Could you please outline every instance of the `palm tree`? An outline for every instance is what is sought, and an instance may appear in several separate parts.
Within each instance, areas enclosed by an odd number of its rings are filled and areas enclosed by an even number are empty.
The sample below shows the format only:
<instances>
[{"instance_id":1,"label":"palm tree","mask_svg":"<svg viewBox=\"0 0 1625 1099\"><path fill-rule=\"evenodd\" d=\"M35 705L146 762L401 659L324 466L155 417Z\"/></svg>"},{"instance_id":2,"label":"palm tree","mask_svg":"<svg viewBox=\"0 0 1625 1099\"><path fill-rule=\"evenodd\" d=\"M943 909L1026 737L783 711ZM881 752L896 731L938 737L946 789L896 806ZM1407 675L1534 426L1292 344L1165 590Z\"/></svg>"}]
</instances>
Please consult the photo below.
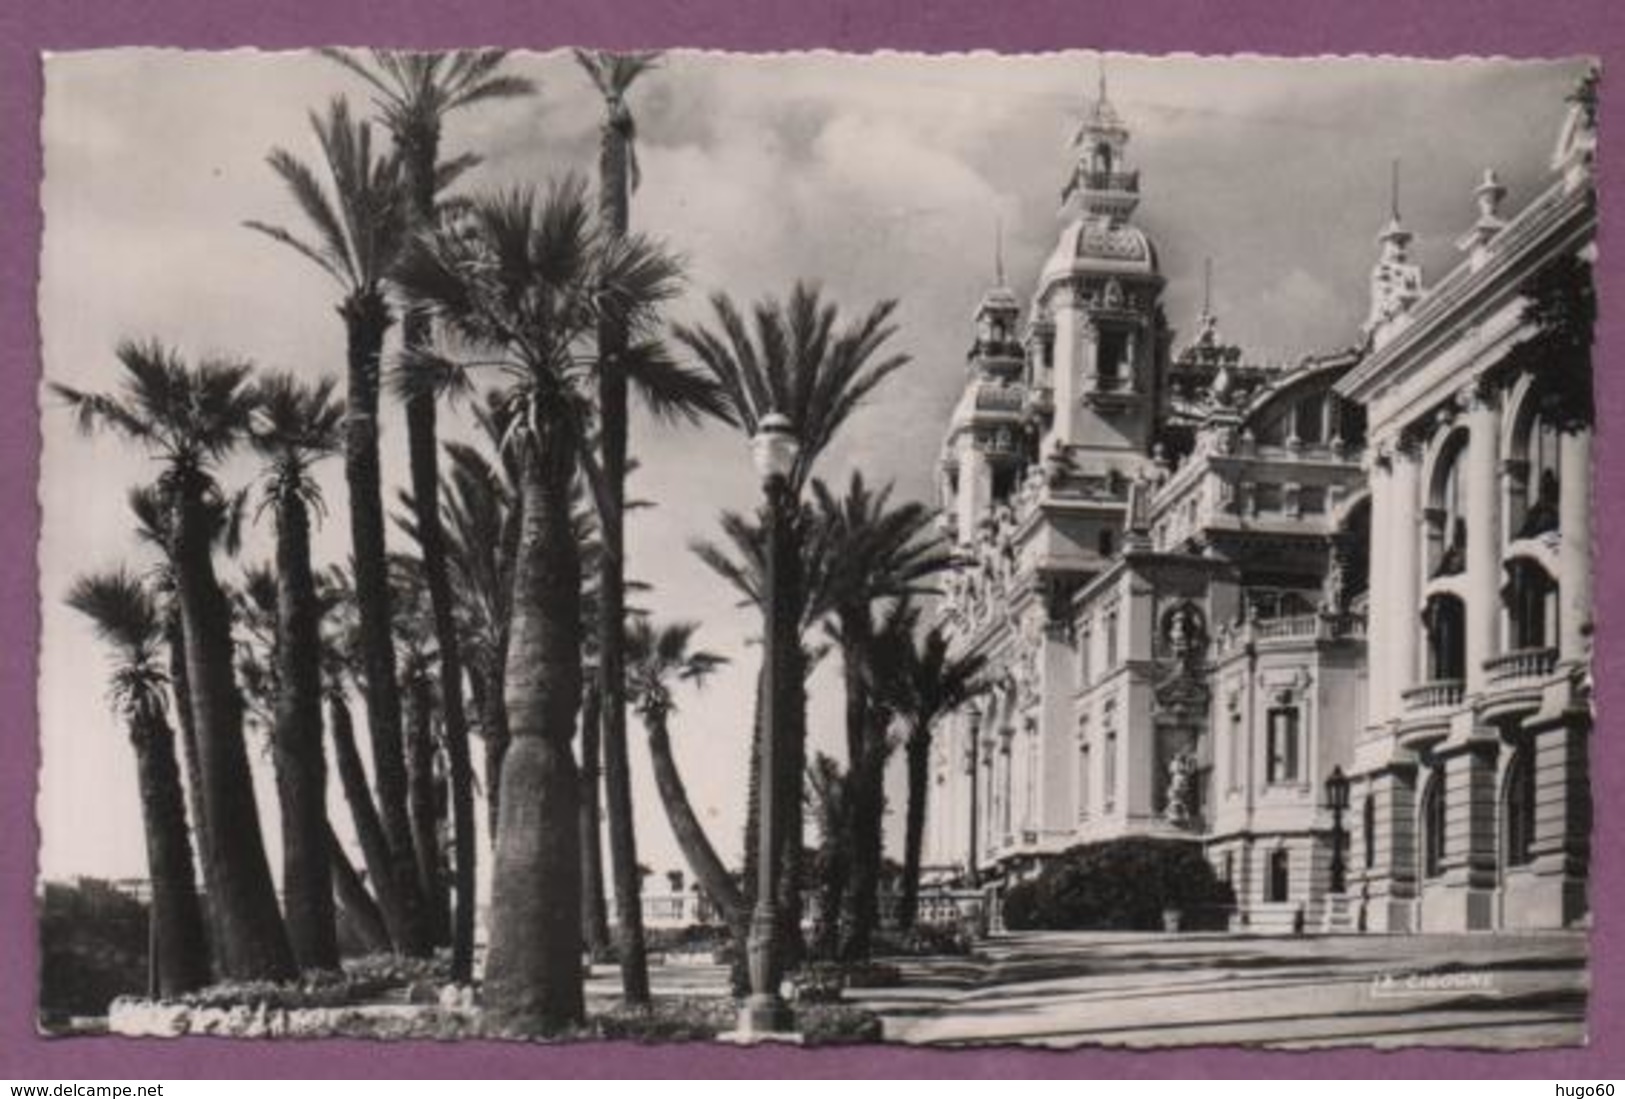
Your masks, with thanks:
<instances>
[{"instance_id":1,"label":"palm tree","mask_svg":"<svg viewBox=\"0 0 1625 1099\"><path fill-rule=\"evenodd\" d=\"M599 437L604 483L613 504L601 525L603 552L599 569L598 681L605 791L617 911L617 925L623 992L630 1003L647 1003L649 994L626 730L625 575L623 506L628 458L628 388L624 359L629 349L627 335L613 314L603 316L597 332ZM629 228L631 194L639 183L634 120L626 98L636 78L658 65L658 52L615 53L577 50L574 55L604 100L605 112L601 128L599 170L599 221L607 235L623 239Z\"/></svg>"},{"instance_id":2,"label":"palm tree","mask_svg":"<svg viewBox=\"0 0 1625 1099\"><path fill-rule=\"evenodd\" d=\"M311 511L323 511L322 495L313 477L314 465L339 451L345 410L330 378L309 385L281 372L264 377L257 383L252 443L265 459L263 508L272 509L276 526L276 690L273 743L282 828L284 913L295 956L303 968L337 969L338 963L332 872L330 868L322 707L324 697L321 660L321 606L311 559Z\"/></svg>"},{"instance_id":3,"label":"palm tree","mask_svg":"<svg viewBox=\"0 0 1625 1099\"><path fill-rule=\"evenodd\" d=\"M406 907L390 921L406 935L397 945L410 954L425 954L430 948L409 820L399 684L392 638L378 434L380 363L384 338L393 321L384 285L407 240L407 200L398 160L374 155L370 124L353 121L345 99L336 98L325 116L311 115L332 187L330 196L311 169L285 150L273 150L267 161L289 189L315 234L310 242L286 230L255 221L247 224L307 257L338 284L344 296L339 309L346 328L348 362L345 431L345 465L366 701L380 814L389 843L400 902Z\"/></svg>"},{"instance_id":4,"label":"palm tree","mask_svg":"<svg viewBox=\"0 0 1625 1099\"><path fill-rule=\"evenodd\" d=\"M172 730L166 718L161 650L166 632L159 602L145 582L122 570L77 578L68 594L67 604L89 617L98 635L116 651L109 697L126 724L136 756L150 879L154 958L149 959L149 968L156 978L151 992L164 998L176 996L207 984L210 971L203 916L194 875L192 852Z\"/></svg>"},{"instance_id":5,"label":"palm tree","mask_svg":"<svg viewBox=\"0 0 1625 1099\"><path fill-rule=\"evenodd\" d=\"M485 102L528 95L535 89L530 80L502 71L506 50L465 50L439 54L373 49L365 61L347 51L327 50L323 54L363 78L372 90L381 118L392 134L403 171L409 229L420 234L436 223L436 197L452 178L478 161L469 155L442 165L439 159L442 125L449 113ZM438 653L442 721L450 767L454 823L456 908L452 970L454 981L468 981L472 974L475 904L475 845L472 771L462 688L464 677L458 641L454 599L441 522L435 394L427 387L408 387L405 400L412 498ZM404 364L409 370L417 354L430 348L431 334L427 316L408 309L404 324Z\"/></svg>"},{"instance_id":6,"label":"palm tree","mask_svg":"<svg viewBox=\"0 0 1625 1099\"><path fill-rule=\"evenodd\" d=\"M286 978L296 970L280 915L264 846L243 735L242 703L233 674L230 611L213 567L212 552L224 499L212 475L216 467L244 438L252 405L246 365L209 360L194 368L161 344L126 342L116 352L125 373L120 393L90 393L58 384L51 388L69 403L81 431L109 430L138 444L162 464L161 491L169 513L169 549L181 611L192 714L197 729L199 766L206 820L204 859L210 863L218 918L217 947L221 976L232 979Z\"/></svg>"},{"instance_id":7,"label":"palm tree","mask_svg":"<svg viewBox=\"0 0 1625 1099\"><path fill-rule=\"evenodd\" d=\"M907 781L907 798L903 876L897 919L900 929L912 928L917 914L923 840L929 785L929 759L934 728L940 719L966 705L985 690L986 657L976 653L952 654L949 640L940 626L934 626L922 636L896 649L895 673L885 678L878 688L903 725Z\"/></svg>"},{"instance_id":8,"label":"palm tree","mask_svg":"<svg viewBox=\"0 0 1625 1099\"><path fill-rule=\"evenodd\" d=\"M698 882L726 919L738 949L744 949L751 914L738 887L709 840L690 803L671 748L668 718L676 710L671 692L674 684L685 682L700 686L727 658L691 647L697 623L675 623L657 627L641 616L628 623L626 642L628 695L647 732L655 780L672 832Z\"/></svg>"},{"instance_id":9,"label":"palm tree","mask_svg":"<svg viewBox=\"0 0 1625 1099\"><path fill-rule=\"evenodd\" d=\"M356 741L346 685L359 665L359 632L353 586L347 573L336 567L322 574L317 588L323 607L321 650L323 680L335 765L367 870L392 946L405 941L405 930L394 922L405 909L399 897L387 839L369 787Z\"/></svg>"},{"instance_id":10,"label":"palm tree","mask_svg":"<svg viewBox=\"0 0 1625 1099\"><path fill-rule=\"evenodd\" d=\"M634 333L648 328L659 305L677 293L680 268L662 249L639 237L608 242L593 224L579 179L571 177L540 195L528 188L474 200L457 226L443 226L418 241L399 277L412 302L432 311L455 344L476 349L482 358L474 362L439 359L419 378L457 380L469 366L485 364L503 371L508 429L504 442L517 464L521 514L505 690L512 740L503 763L485 986L487 1001L500 1012L549 1031L582 1018L579 777L572 749L583 681L582 563L571 511L572 483L584 477L601 515L611 507L592 445L593 358L581 354L604 311L615 311ZM703 379L672 364L652 361L630 377L657 413L692 418L713 393Z\"/></svg>"},{"instance_id":11,"label":"palm tree","mask_svg":"<svg viewBox=\"0 0 1625 1099\"><path fill-rule=\"evenodd\" d=\"M438 746L435 733L437 702L444 693L433 675L437 661L432 614L421 559L402 554L392 554L390 560L396 649L401 658L400 671L404 691L406 747L409 784L408 805L416 852L419 887L427 902L432 941L437 945L449 945L452 938L451 902L441 848L437 766Z\"/></svg>"},{"instance_id":12,"label":"palm tree","mask_svg":"<svg viewBox=\"0 0 1625 1099\"><path fill-rule=\"evenodd\" d=\"M790 478L791 498L799 500L816 464L844 424L881 383L907 363L907 355L887 353L884 346L894 334L894 301L883 301L855 320L839 326L838 310L811 284L797 283L786 301L768 298L755 305L748 320L725 293L712 296L713 326L676 326L674 335L722 389L731 418L748 438L756 434L765 416L775 412L788 416L801 444L799 461ZM786 724L780 773L772 777L780 794L774 803L786 806L779 910L785 926L779 940L794 949L799 940L801 902L798 884L804 829L798 793L805 764L805 661L801 652L786 653L786 680L799 697L768 702L785 705ZM811 578L791 574L782 579L787 607L801 606L803 623L812 604L803 593ZM746 863L753 861L756 815L753 808L747 820ZM805 546L812 536L801 516L798 537Z\"/></svg>"},{"instance_id":13,"label":"palm tree","mask_svg":"<svg viewBox=\"0 0 1625 1099\"><path fill-rule=\"evenodd\" d=\"M181 740L189 815L199 851L209 850L197 735L187 674L183 623L173 562L169 557L173 514L166 505L162 485L148 483L131 488L126 499L136 520L136 538L156 550L162 561L149 575L153 591L159 600L164 622L169 682ZM211 522L215 546L232 556L238 551L247 492L241 491L219 500L219 507ZM205 914L212 943L222 936L217 924L212 864L205 858L201 862Z\"/></svg>"},{"instance_id":14,"label":"palm tree","mask_svg":"<svg viewBox=\"0 0 1625 1099\"><path fill-rule=\"evenodd\" d=\"M807 771L806 799L820 833L820 845L817 855L816 879L819 899L812 949L816 957L833 958L838 952L842 909L850 863L849 811L847 805L848 784L839 764L835 759L821 752L816 754Z\"/></svg>"},{"instance_id":15,"label":"palm tree","mask_svg":"<svg viewBox=\"0 0 1625 1099\"><path fill-rule=\"evenodd\" d=\"M884 769L888 755L889 715L871 688L875 662L890 659L897 642L911 640L904 626L899 601L932 592L925 582L952 562L936 531L936 516L932 509L912 501L893 506L890 486L875 493L855 471L844 496L839 498L821 481L814 481L813 492L831 568L832 634L842 653L846 708L848 783L846 805L852 816L851 887L846 892L852 908L841 950L847 957L866 957L876 917L883 845ZM875 610L888 602L893 605L887 629L876 631Z\"/></svg>"}]
</instances>

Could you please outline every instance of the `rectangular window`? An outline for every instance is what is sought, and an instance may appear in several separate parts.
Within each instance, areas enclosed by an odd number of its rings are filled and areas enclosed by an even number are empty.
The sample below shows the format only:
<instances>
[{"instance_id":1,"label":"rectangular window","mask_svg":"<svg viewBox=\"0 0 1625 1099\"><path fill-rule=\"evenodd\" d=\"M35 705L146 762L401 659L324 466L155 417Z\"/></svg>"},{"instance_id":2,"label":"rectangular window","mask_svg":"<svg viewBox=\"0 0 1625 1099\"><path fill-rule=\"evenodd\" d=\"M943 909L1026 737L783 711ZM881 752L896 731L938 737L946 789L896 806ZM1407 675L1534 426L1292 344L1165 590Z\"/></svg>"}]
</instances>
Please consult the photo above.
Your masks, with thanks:
<instances>
[{"instance_id":1,"label":"rectangular window","mask_svg":"<svg viewBox=\"0 0 1625 1099\"><path fill-rule=\"evenodd\" d=\"M1299 710L1295 707L1275 707L1268 712L1268 750L1267 781L1272 784L1292 783L1299 780Z\"/></svg>"},{"instance_id":2,"label":"rectangular window","mask_svg":"<svg viewBox=\"0 0 1625 1099\"><path fill-rule=\"evenodd\" d=\"M1080 634L1079 649L1079 677L1080 687L1087 688L1092 684L1092 648L1093 640L1092 627L1087 621L1083 626Z\"/></svg>"},{"instance_id":3,"label":"rectangular window","mask_svg":"<svg viewBox=\"0 0 1625 1099\"><path fill-rule=\"evenodd\" d=\"M1107 615L1105 622L1106 640L1106 649L1105 664L1108 671L1115 670L1118 664L1118 616L1115 611Z\"/></svg>"},{"instance_id":4,"label":"rectangular window","mask_svg":"<svg viewBox=\"0 0 1625 1099\"><path fill-rule=\"evenodd\" d=\"M1107 328L1099 331L1097 350L1097 376L1103 389L1111 389L1113 383L1124 377L1128 373L1127 354L1128 342L1126 333Z\"/></svg>"},{"instance_id":5,"label":"rectangular window","mask_svg":"<svg viewBox=\"0 0 1625 1099\"><path fill-rule=\"evenodd\" d=\"M1106 726L1104 746L1102 793L1102 800L1105 811L1110 812L1114 809L1117 780L1117 731L1112 727L1116 717L1109 707L1105 721Z\"/></svg>"}]
</instances>

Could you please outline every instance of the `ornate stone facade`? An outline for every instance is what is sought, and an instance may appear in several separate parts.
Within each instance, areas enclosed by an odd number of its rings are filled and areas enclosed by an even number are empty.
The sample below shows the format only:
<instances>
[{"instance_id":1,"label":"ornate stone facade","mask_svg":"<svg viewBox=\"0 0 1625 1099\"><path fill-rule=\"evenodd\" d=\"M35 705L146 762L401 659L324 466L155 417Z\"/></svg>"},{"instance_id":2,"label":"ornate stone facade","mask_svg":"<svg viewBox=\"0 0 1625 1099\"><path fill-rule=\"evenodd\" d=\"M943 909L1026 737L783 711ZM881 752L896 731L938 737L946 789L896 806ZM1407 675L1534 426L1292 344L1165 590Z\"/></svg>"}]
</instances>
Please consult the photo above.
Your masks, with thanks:
<instances>
[{"instance_id":1,"label":"ornate stone facade","mask_svg":"<svg viewBox=\"0 0 1625 1099\"><path fill-rule=\"evenodd\" d=\"M1108 100L1104 87L1077 133L1060 237L1026 308L1001 279L977 307L966 388L945 436L939 484L948 528L961 556L941 611L957 644L990 656L998 686L943 730L934 757L927 860L939 877L997 889L1071 846L1134 835L1199 841L1237 896L1233 927L1347 926L1379 930L1565 925L1583 917L1589 712L1589 422L1553 411L1561 394L1589 390L1589 365L1530 352L1542 336L1528 303L1575 263L1585 278L1594 225L1586 96L1574 103L1549 191L1505 222L1493 172L1477 188L1461 266L1426 288L1396 210L1383 233L1359 345L1289 365L1258 363L1224 340L1206 303L1191 343L1176 354L1158 302L1164 284L1154 243L1131 221L1140 197L1140 174L1128 167L1129 130ZM1323 785L1335 767L1354 780L1349 818L1334 822ZM1334 825L1341 823L1346 891L1330 894ZM1553 385L1553 371L1586 372L1578 385Z\"/></svg>"}]
</instances>

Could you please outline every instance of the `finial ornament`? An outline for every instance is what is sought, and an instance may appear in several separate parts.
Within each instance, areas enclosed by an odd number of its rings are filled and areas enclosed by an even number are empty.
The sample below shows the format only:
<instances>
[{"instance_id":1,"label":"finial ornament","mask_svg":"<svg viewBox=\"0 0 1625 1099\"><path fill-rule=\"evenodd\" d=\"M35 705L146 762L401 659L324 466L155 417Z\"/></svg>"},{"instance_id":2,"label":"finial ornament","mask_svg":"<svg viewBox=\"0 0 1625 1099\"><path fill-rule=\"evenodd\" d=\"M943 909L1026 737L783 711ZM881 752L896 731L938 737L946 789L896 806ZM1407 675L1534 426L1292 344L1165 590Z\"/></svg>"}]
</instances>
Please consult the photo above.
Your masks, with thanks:
<instances>
[{"instance_id":1,"label":"finial ornament","mask_svg":"<svg viewBox=\"0 0 1625 1099\"><path fill-rule=\"evenodd\" d=\"M995 277L997 286L1002 287L1006 284L1003 251L1002 216L996 214L995 223Z\"/></svg>"}]
</instances>

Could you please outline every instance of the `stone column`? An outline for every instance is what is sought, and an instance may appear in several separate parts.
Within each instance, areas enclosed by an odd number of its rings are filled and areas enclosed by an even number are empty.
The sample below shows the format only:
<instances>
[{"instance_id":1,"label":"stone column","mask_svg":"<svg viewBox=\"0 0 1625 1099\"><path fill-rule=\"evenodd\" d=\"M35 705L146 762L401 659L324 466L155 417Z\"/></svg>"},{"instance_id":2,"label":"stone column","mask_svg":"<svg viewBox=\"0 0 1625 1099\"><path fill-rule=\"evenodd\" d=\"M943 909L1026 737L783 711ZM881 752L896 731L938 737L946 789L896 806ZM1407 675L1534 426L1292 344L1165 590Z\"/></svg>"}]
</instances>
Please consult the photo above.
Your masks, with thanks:
<instances>
[{"instance_id":1,"label":"stone column","mask_svg":"<svg viewBox=\"0 0 1625 1099\"><path fill-rule=\"evenodd\" d=\"M1560 437L1559 564L1560 603L1559 618L1560 654L1564 661L1584 661L1589 659L1591 647L1589 633L1592 619L1591 474L1591 431L1563 432Z\"/></svg>"},{"instance_id":2,"label":"stone column","mask_svg":"<svg viewBox=\"0 0 1625 1099\"><path fill-rule=\"evenodd\" d=\"M1474 747L1448 757L1444 762L1445 844L1440 876L1426 883L1421 931L1470 931L1491 929L1495 924L1494 901L1497 861L1497 834L1496 761L1493 748Z\"/></svg>"},{"instance_id":3,"label":"stone column","mask_svg":"<svg viewBox=\"0 0 1625 1099\"><path fill-rule=\"evenodd\" d=\"M1389 657L1385 671L1386 713L1396 716L1403 711L1402 692L1418 681L1420 664L1418 658L1422 629L1420 619L1419 592L1422 569L1420 511L1420 470L1418 458L1413 447L1399 446L1393 452L1389 527L1373 527L1373 575L1384 570L1392 575L1386 593L1388 627L1383 639Z\"/></svg>"},{"instance_id":4,"label":"stone column","mask_svg":"<svg viewBox=\"0 0 1625 1099\"><path fill-rule=\"evenodd\" d=\"M970 434L960 436L960 462L956 520L958 542L962 548L976 544L980 521L990 513L992 497L992 470L986 455Z\"/></svg>"},{"instance_id":5,"label":"stone column","mask_svg":"<svg viewBox=\"0 0 1625 1099\"><path fill-rule=\"evenodd\" d=\"M1380 725L1397 716L1396 695L1391 683L1389 654L1395 625L1397 589L1394 575L1389 569L1377 566L1384 548L1391 549L1391 542L1385 547L1377 542L1393 529L1393 473L1391 452L1373 447L1373 456L1367 463L1371 500L1371 544L1368 548L1371 565L1369 569L1367 641L1367 720L1373 725Z\"/></svg>"},{"instance_id":6,"label":"stone column","mask_svg":"<svg viewBox=\"0 0 1625 1099\"><path fill-rule=\"evenodd\" d=\"M1043 442L1043 452L1048 454L1055 440L1065 443L1071 442L1074 436L1084 374L1093 372L1093 340L1089 325L1074 288L1062 285L1054 291L1051 307L1055 328L1052 379L1055 409L1050 435Z\"/></svg>"},{"instance_id":7,"label":"stone column","mask_svg":"<svg viewBox=\"0 0 1625 1099\"><path fill-rule=\"evenodd\" d=\"M1477 391L1468 398L1467 422L1469 437L1466 455L1465 486L1468 530L1466 558L1466 693L1481 691L1485 683L1485 663L1500 652L1501 525L1499 515L1498 484L1500 416L1492 395Z\"/></svg>"}]
</instances>

